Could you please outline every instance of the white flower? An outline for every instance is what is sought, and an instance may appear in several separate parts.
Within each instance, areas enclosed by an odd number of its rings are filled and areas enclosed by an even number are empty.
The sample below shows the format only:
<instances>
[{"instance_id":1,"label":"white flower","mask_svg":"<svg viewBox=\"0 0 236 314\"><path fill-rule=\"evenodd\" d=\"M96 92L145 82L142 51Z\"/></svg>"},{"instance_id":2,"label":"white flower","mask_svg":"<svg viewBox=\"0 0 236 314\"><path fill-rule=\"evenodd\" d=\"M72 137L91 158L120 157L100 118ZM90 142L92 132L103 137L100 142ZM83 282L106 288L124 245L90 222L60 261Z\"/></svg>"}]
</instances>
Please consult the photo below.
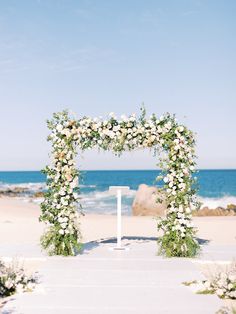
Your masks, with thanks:
<instances>
[{"instance_id":1,"label":"white flower","mask_svg":"<svg viewBox=\"0 0 236 314\"><path fill-rule=\"evenodd\" d=\"M188 206L185 210L186 213L191 213L191 210Z\"/></svg>"},{"instance_id":2,"label":"white flower","mask_svg":"<svg viewBox=\"0 0 236 314\"><path fill-rule=\"evenodd\" d=\"M64 233L65 233L63 229L60 229L59 232L59 234L64 235Z\"/></svg>"},{"instance_id":3,"label":"white flower","mask_svg":"<svg viewBox=\"0 0 236 314\"><path fill-rule=\"evenodd\" d=\"M66 193L62 188L59 193L62 197L63 196L67 194Z\"/></svg>"},{"instance_id":4,"label":"white flower","mask_svg":"<svg viewBox=\"0 0 236 314\"><path fill-rule=\"evenodd\" d=\"M168 179L170 178L166 177L162 180L166 183L170 180Z\"/></svg>"},{"instance_id":5,"label":"white flower","mask_svg":"<svg viewBox=\"0 0 236 314\"><path fill-rule=\"evenodd\" d=\"M236 291L232 291L229 293L229 297L233 299L236 299Z\"/></svg>"},{"instance_id":6,"label":"white flower","mask_svg":"<svg viewBox=\"0 0 236 314\"><path fill-rule=\"evenodd\" d=\"M204 284L205 289L209 290L211 287L211 283L209 281L205 281Z\"/></svg>"},{"instance_id":7,"label":"white flower","mask_svg":"<svg viewBox=\"0 0 236 314\"><path fill-rule=\"evenodd\" d=\"M156 140L156 136L154 135L153 134L150 138L151 142L154 142Z\"/></svg>"},{"instance_id":8,"label":"white flower","mask_svg":"<svg viewBox=\"0 0 236 314\"><path fill-rule=\"evenodd\" d=\"M59 217L58 220L59 223L63 223L64 221L63 217Z\"/></svg>"},{"instance_id":9,"label":"white flower","mask_svg":"<svg viewBox=\"0 0 236 314\"><path fill-rule=\"evenodd\" d=\"M185 190L186 184L185 183L181 183L177 186L179 186L179 188L183 190L184 188Z\"/></svg>"},{"instance_id":10,"label":"white flower","mask_svg":"<svg viewBox=\"0 0 236 314\"><path fill-rule=\"evenodd\" d=\"M216 292L217 295L221 297L222 296L224 295L224 290L222 289L217 289Z\"/></svg>"},{"instance_id":11,"label":"white flower","mask_svg":"<svg viewBox=\"0 0 236 314\"><path fill-rule=\"evenodd\" d=\"M115 137L115 133L112 131L111 130L108 134L111 139L113 139Z\"/></svg>"},{"instance_id":12,"label":"white flower","mask_svg":"<svg viewBox=\"0 0 236 314\"><path fill-rule=\"evenodd\" d=\"M56 127L57 131L60 132L63 130L63 126L60 124L59 123Z\"/></svg>"},{"instance_id":13,"label":"white flower","mask_svg":"<svg viewBox=\"0 0 236 314\"><path fill-rule=\"evenodd\" d=\"M70 184L70 186L72 189L78 186L78 178L74 178L74 179Z\"/></svg>"},{"instance_id":14,"label":"white flower","mask_svg":"<svg viewBox=\"0 0 236 314\"><path fill-rule=\"evenodd\" d=\"M68 206L68 201L64 198L62 198L61 201L62 205L66 206L67 204Z\"/></svg>"},{"instance_id":15,"label":"white flower","mask_svg":"<svg viewBox=\"0 0 236 314\"><path fill-rule=\"evenodd\" d=\"M62 224L61 222L61 227L62 229L66 229L67 223L63 222Z\"/></svg>"},{"instance_id":16,"label":"white flower","mask_svg":"<svg viewBox=\"0 0 236 314\"><path fill-rule=\"evenodd\" d=\"M116 132L120 130L120 125L117 125L113 127L113 131Z\"/></svg>"},{"instance_id":17,"label":"white flower","mask_svg":"<svg viewBox=\"0 0 236 314\"><path fill-rule=\"evenodd\" d=\"M64 129L60 132L65 135L67 136L65 137L69 137L71 134L69 129L67 128Z\"/></svg>"},{"instance_id":18,"label":"white flower","mask_svg":"<svg viewBox=\"0 0 236 314\"><path fill-rule=\"evenodd\" d=\"M32 291L35 287L35 283L31 282L28 282L26 288L28 289L26 290Z\"/></svg>"},{"instance_id":19,"label":"white flower","mask_svg":"<svg viewBox=\"0 0 236 314\"><path fill-rule=\"evenodd\" d=\"M234 284L229 283L227 287L230 291L234 286L232 285Z\"/></svg>"},{"instance_id":20,"label":"white flower","mask_svg":"<svg viewBox=\"0 0 236 314\"><path fill-rule=\"evenodd\" d=\"M11 279L9 279L11 278L7 279L5 283L5 287L8 289L11 289L13 285L13 283Z\"/></svg>"}]
</instances>

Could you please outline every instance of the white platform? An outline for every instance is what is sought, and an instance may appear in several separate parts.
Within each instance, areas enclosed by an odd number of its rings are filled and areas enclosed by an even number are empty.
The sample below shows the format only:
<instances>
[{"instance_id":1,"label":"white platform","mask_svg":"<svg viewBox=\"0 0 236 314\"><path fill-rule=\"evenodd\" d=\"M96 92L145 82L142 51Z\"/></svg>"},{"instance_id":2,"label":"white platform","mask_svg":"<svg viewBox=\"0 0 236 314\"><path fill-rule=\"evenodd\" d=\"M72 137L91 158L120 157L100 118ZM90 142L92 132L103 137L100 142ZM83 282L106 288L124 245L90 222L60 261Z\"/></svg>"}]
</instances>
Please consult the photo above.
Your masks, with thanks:
<instances>
[{"instance_id":1,"label":"white platform","mask_svg":"<svg viewBox=\"0 0 236 314\"><path fill-rule=\"evenodd\" d=\"M70 314L74 313L87 314L145 314L179 313L184 314L214 314L222 305L222 301L215 296L194 294L188 287L183 286L181 282L202 278L195 264L189 259L165 259L156 255L156 242L152 240L135 239L123 240L123 243L132 249L126 252L112 251L107 250L111 245L108 240L103 243L91 242L86 245L83 255L65 258L61 257L50 257L43 262L41 270L43 291L41 291L14 296L10 302L4 307L3 313L40 314ZM216 246L208 253L213 256L217 250Z\"/></svg>"}]
</instances>

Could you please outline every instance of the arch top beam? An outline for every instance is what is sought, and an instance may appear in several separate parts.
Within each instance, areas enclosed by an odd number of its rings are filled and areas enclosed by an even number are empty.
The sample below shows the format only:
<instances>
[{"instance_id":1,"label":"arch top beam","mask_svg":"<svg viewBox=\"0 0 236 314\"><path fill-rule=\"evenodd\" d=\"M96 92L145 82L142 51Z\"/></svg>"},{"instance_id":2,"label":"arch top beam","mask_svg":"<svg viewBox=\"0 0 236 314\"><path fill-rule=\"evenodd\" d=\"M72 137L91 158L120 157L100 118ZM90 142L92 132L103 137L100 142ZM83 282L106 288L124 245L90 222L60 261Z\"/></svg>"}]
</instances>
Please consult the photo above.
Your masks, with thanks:
<instances>
[{"instance_id":1,"label":"arch top beam","mask_svg":"<svg viewBox=\"0 0 236 314\"><path fill-rule=\"evenodd\" d=\"M195 230L192 224L192 211L197 205L195 198L194 180L192 176L195 170L195 141L193 132L183 125L178 123L174 116L167 113L159 118L154 114L147 118L144 109L138 118L134 115L117 117L111 113L107 119L84 117L77 119L70 117L67 111L54 114L52 120L48 121L48 127L51 132L47 139L52 143L52 164L44 169L47 176L47 183L48 189L41 207L42 211L40 219L48 224L48 229L41 239L41 244L50 254L69 255L75 255L81 248L81 237L77 207L79 196L79 189L78 182L79 172L75 165L75 159L78 149L84 150L94 148L112 151L118 155L125 151L148 148L158 149L165 152L159 164L163 171L162 175L158 179L164 181L163 191L167 202L167 210L166 217L160 220L157 227L164 232L159 241L159 252L167 256L195 256L200 248L195 238Z\"/></svg>"}]
</instances>

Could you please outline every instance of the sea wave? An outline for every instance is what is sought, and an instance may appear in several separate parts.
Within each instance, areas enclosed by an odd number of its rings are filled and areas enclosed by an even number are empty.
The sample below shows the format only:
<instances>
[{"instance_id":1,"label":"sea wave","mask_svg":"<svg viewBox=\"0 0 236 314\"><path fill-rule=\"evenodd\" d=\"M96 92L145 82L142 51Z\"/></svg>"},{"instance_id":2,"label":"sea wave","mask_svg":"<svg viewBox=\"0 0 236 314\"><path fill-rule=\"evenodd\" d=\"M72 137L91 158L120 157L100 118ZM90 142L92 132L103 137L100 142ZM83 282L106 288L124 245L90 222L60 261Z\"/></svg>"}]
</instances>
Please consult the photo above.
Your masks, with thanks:
<instances>
[{"instance_id":1,"label":"sea wave","mask_svg":"<svg viewBox=\"0 0 236 314\"><path fill-rule=\"evenodd\" d=\"M227 195L227 196L220 197L218 198L200 197L199 196L199 200L202 204L201 207L207 207L211 209L218 208L216 207L221 207L226 208L228 204L229 205L232 204L236 205L236 196Z\"/></svg>"},{"instance_id":2,"label":"sea wave","mask_svg":"<svg viewBox=\"0 0 236 314\"><path fill-rule=\"evenodd\" d=\"M81 196L80 202L85 213L86 212L92 212L108 214L115 214L116 212L116 196L111 194L107 190L105 191L97 191L86 193L81 193L80 198ZM129 214L131 213L131 209L132 201L135 195L136 191L134 190L129 190L127 194L122 196L122 212L125 214Z\"/></svg>"},{"instance_id":3,"label":"sea wave","mask_svg":"<svg viewBox=\"0 0 236 314\"><path fill-rule=\"evenodd\" d=\"M37 191L44 189L46 189L46 183L41 182L31 183L32 182L25 183L8 183L0 182L0 189L3 190L10 189L23 188L28 190ZM80 184L79 187L82 188L96 188L96 185L92 184L88 185Z\"/></svg>"},{"instance_id":4,"label":"sea wave","mask_svg":"<svg viewBox=\"0 0 236 314\"><path fill-rule=\"evenodd\" d=\"M85 199L89 198L100 199L108 198L112 198L116 197L107 190L104 191L95 191L87 193L81 193L81 197ZM124 196L123 194L123 197L128 198L133 198L135 196L136 190L128 190Z\"/></svg>"},{"instance_id":5,"label":"sea wave","mask_svg":"<svg viewBox=\"0 0 236 314\"><path fill-rule=\"evenodd\" d=\"M79 187L82 188L96 188L96 185L88 185L80 184Z\"/></svg>"},{"instance_id":6,"label":"sea wave","mask_svg":"<svg viewBox=\"0 0 236 314\"><path fill-rule=\"evenodd\" d=\"M107 190L99 190L99 186L92 184L84 184L80 186L81 190L80 199L81 204L85 212L104 213L116 213L116 196L111 194L110 193L107 186ZM46 183L42 182L16 183L13 184L9 183L0 182L0 191L6 191L10 190L16 192L19 188L23 191L18 190L19 191L15 195L26 201L32 201L38 203L42 202L43 198L40 197L36 198L33 197L35 192L44 192L46 189ZM236 204L236 195L225 195L220 197L206 197L198 196L198 198L201 203L201 207L207 207L213 209L219 207L226 208L230 204ZM136 190L132 189L127 192L127 194L122 196L122 211L125 214L130 214L131 212L132 203L136 193Z\"/></svg>"},{"instance_id":7,"label":"sea wave","mask_svg":"<svg viewBox=\"0 0 236 314\"><path fill-rule=\"evenodd\" d=\"M15 184L7 183L0 182L0 188L2 191L5 190L14 190L18 188L19 188L34 192L41 191L46 189L46 183L39 182L37 183L30 183L32 182L26 183L19 183Z\"/></svg>"}]
</instances>

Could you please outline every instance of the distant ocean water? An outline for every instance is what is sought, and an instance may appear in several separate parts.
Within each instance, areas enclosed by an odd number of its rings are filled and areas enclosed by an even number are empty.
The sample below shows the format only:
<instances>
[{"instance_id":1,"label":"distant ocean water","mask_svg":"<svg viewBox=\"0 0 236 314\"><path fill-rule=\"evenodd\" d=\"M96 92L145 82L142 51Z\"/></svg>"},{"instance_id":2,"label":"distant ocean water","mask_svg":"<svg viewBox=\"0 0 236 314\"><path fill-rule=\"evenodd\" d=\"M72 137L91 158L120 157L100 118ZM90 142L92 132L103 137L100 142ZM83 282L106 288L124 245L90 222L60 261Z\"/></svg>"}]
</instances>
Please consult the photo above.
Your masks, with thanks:
<instances>
[{"instance_id":1,"label":"distant ocean water","mask_svg":"<svg viewBox=\"0 0 236 314\"><path fill-rule=\"evenodd\" d=\"M109 186L114 185L126 185L130 187L130 192L127 196L123 197L123 211L126 215L131 213L131 205L136 191L139 185L143 183L150 185L156 185L155 178L160 174L160 170L114 170L102 171L82 171L82 179L80 183L81 191L81 200L84 212L109 213L115 213L116 209L116 202L114 196L109 195L108 190ZM236 170L201 170L195 175L198 177L199 189L198 195L200 200L203 204L212 208L219 206L225 207L231 203L236 204ZM45 189L45 176L39 171L6 171L0 173L0 189L4 189L8 187L28 187L33 193L41 189Z\"/></svg>"}]
</instances>

